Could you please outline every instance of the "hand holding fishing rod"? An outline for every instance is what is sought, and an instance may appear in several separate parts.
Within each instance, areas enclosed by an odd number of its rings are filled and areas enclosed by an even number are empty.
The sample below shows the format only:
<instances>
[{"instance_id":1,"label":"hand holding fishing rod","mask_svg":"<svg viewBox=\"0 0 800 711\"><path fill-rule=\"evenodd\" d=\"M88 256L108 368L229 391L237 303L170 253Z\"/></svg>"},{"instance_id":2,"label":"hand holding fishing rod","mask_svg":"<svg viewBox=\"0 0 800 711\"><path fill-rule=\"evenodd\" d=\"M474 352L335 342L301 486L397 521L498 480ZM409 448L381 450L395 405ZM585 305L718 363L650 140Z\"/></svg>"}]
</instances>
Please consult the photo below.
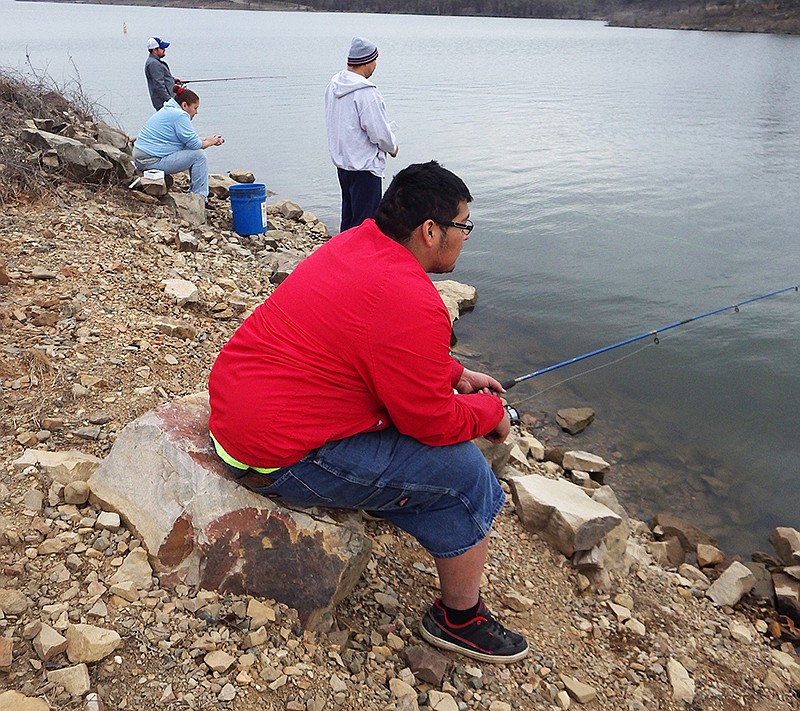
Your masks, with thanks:
<instances>
[{"instance_id":1,"label":"hand holding fishing rod","mask_svg":"<svg viewBox=\"0 0 800 711\"><path fill-rule=\"evenodd\" d=\"M496 379L486 374L464 368L463 372L455 388L458 392L463 394L476 393L497 394L506 392L503 385Z\"/></svg>"},{"instance_id":2,"label":"hand holding fishing rod","mask_svg":"<svg viewBox=\"0 0 800 711\"><path fill-rule=\"evenodd\" d=\"M502 382L503 392L517 384L524 381L600 354L643 339L649 337L653 337L655 345L659 343L658 334L665 331L729 310L733 310L738 314L740 306L778 295L790 291L798 291L800 286L795 285L745 300L732 305L723 307L676 322L662 327L647 331L641 334L569 359L516 378Z\"/></svg>"},{"instance_id":3,"label":"hand holding fishing rod","mask_svg":"<svg viewBox=\"0 0 800 711\"><path fill-rule=\"evenodd\" d=\"M491 394L498 396L505 391L502 384L497 380L489 375L464 368L456 387L457 392L464 394L476 393ZM520 422L519 415L516 409L504 403L505 415L493 430L485 435L486 439L498 443L503 443L510 432L511 425Z\"/></svg>"}]
</instances>

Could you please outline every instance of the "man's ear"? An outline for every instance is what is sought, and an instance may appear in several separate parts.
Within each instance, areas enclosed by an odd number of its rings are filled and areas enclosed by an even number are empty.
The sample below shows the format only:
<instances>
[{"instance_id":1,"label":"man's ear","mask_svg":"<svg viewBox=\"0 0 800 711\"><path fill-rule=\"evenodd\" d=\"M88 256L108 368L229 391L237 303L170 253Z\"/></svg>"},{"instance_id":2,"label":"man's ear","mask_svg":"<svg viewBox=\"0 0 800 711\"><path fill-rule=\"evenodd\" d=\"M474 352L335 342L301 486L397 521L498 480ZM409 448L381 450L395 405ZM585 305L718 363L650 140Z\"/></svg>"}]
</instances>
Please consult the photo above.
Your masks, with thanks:
<instances>
[{"instance_id":1,"label":"man's ear","mask_svg":"<svg viewBox=\"0 0 800 711\"><path fill-rule=\"evenodd\" d=\"M436 223L432 220L428 219L421 224L420 229L421 236L426 246L430 248L432 245L434 238L434 227Z\"/></svg>"}]
</instances>

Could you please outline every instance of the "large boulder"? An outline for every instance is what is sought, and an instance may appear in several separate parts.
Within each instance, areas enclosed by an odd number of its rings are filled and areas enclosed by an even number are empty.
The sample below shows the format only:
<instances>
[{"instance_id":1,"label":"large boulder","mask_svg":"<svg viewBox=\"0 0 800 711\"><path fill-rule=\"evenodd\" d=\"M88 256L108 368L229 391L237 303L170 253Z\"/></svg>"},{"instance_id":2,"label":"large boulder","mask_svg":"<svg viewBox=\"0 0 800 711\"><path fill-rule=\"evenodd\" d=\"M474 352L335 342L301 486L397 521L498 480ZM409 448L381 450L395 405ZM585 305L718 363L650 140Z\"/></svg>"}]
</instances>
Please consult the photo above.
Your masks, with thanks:
<instances>
[{"instance_id":1,"label":"large boulder","mask_svg":"<svg viewBox=\"0 0 800 711\"><path fill-rule=\"evenodd\" d=\"M527 528L540 534L566 556L571 556L577 551L587 551L597 546L610 531L622 523L623 519L606 506L593 500L579 487L563 479L551 479L537 475L529 475L510 479L513 498L520 519Z\"/></svg>"},{"instance_id":2,"label":"large boulder","mask_svg":"<svg viewBox=\"0 0 800 711\"><path fill-rule=\"evenodd\" d=\"M756 578L748 568L738 561L734 561L706 591L706 596L719 606L732 606L738 603L742 597L752 590L756 583Z\"/></svg>"},{"instance_id":3,"label":"large boulder","mask_svg":"<svg viewBox=\"0 0 800 711\"><path fill-rule=\"evenodd\" d=\"M472 310L477 303L478 295L476 288L453 280L444 280L433 282L449 312L451 323L459 318L460 314Z\"/></svg>"},{"instance_id":4,"label":"large boulder","mask_svg":"<svg viewBox=\"0 0 800 711\"><path fill-rule=\"evenodd\" d=\"M203 393L162 405L124 427L110 453L89 481L94 500L107 510L116 511L145 546L162 585L189 584L208 589L278 600L296 609L305 627L321 631L331 625L333 609L353 588L370 557L371 543L361 528L360 515L343 512L287 509L236 484L233 474L218 459L212 450L207 427L209 412L208 395Z\"/></svg>"},{"instance_id":5,"label":"large boulder","mask_svg":"<svg viewBox=\"0 0 800 711\"><path fill-rule=\"evenodd\" d=\"M113 164L116 175L119 180L127 183L135 176L135 170L130 153L119 149L115 145L100 143L95 143L92 148Z\"/></svg>"},{"instance_id":6,"label":"large boulder","mask_svg":"<svg viewBox=\"0 0 800 711\"><path fill-rule=\"evenodd\" d=\"M787 527L777 527L770 536L769 539L773 545L782 563L786 565L795 565L800 564L800 532L793 528Z\"/></svg>"},{"instance_id":7,"label":"large boulder","mask_svg":"<svg viewBox=\"0 0 800 711\"><path fill-rule=\"evenodd\" d=\"M58 166L76 180L97 183L109 180L114 174L114 167L111 162L102 156L95 150L75 139L40 130L26 128L22 130L21 137L23 141L47 153L55 154Z\"/></svg>"},{"instance_id":8,"label":"large boulder","mask_svg":"<svg viewBox=\"0 0 800 711\"><path fill-rule=\"evenodd\" d=\"M195 193L177 193L173 192L167 194L164 199L164 203L173 208L177 216L186 222L191 227L197 227L206 223L205 200L202 195Z\"/></svg>"},{"instance_id":9,"label":"large boulder","mask_svg":"<svg viewBox=\"0 0 800 711\"><path fill-rule=\"evenodd\" d=\"M101 144L108 144L121 151L125 151L129 149L129 145L130 139L124 131L113 127L102 121L96 122L97 134L97 142Z\"/></svg>"}]
</instances>

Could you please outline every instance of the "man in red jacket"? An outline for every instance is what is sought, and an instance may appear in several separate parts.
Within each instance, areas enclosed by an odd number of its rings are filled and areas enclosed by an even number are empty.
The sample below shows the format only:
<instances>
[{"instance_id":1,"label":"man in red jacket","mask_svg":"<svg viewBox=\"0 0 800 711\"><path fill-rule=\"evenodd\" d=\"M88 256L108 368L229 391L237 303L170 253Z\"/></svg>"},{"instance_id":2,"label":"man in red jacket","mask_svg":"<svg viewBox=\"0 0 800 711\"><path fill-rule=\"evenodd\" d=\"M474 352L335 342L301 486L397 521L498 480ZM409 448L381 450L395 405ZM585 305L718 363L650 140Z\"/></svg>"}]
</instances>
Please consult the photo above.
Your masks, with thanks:
<instances>
[{"instance_id":1,"label":"man in red jacket","mask_svg":"<svg viewBox=\"0 0 800 711\"><path fill-rule=\"evenodd\" d=\"M481 452L470 440L482 436L501 443L510 431L510 421L497 394L503 386L491 376L465 369L449 355L451 328L448 312L428 274L451 272L472 228L469 216L470 193L461 179L434 161L409 166L396 175L381 201L375 217L334 237L308 257L240 327L219 354L210 374L210 431L219 457L241 474L241 481L262 495L294 505L361 509L388 520L415 537L436 561L442 595L424 615L419 629L424 640L482 661L505 663L519 660L529 652L526 640L497 622L481 600L479 586L486 558L490 527L506 498Z\"/></svg>"}]
</instances>

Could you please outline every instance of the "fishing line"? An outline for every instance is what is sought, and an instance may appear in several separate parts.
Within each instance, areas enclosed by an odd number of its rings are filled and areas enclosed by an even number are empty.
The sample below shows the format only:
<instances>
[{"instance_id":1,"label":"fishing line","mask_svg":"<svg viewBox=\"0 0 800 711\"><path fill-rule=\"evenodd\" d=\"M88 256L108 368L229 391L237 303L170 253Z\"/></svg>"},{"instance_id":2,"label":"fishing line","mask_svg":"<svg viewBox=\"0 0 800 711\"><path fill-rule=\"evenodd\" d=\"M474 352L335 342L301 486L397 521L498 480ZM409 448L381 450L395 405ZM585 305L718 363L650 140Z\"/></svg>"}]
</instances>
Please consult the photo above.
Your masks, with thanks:
<instances>
[{"instance_id":1,"label":"fishing line","mask_svg":"<svg viewBox=\"0 0 800 711\"><path fill-rule=\"evenodd\" d=\"M719 308L672 323L662 327L650 330L638 335L589 352L504 382L502 384L503 388L507 390L519 383L566 366L641 340L649 337L653 338L653 344L659 344L658 334L729 310L734 310L737 314L741 306L792 291L800 291L800 286L795 285L747 299L731 305Z\"/></svg>"},{"instance_id":2,"label":"fishing line","mask_svg":"<svg viewBox=\"0 0 800 711\"><path fill-rule=\"evenodd\" d=\"M516 406L541 395L572 380L621 362L649 348L655 347L656 343L652 342L644 345L629 353L609 362L581 372L561 380L531 395L509 404ZM695 324L685 329L681 335L687 335L700 328L703 324Z\"/></svg>"},{"instance_id":3,"label":"fishing line","mask_svg":"<svg viewBox=\"0 0 800 711\"><path fill-rule=\"evenodd\" d=\"M655 346L655 343L648 343L628 354L622 356L616 359L587 370L581 372L561 380L533 394L509 404L515 407L543 394L572 380L616 364L629 358L647 349Z\"/></svg>"}]
</instances>

